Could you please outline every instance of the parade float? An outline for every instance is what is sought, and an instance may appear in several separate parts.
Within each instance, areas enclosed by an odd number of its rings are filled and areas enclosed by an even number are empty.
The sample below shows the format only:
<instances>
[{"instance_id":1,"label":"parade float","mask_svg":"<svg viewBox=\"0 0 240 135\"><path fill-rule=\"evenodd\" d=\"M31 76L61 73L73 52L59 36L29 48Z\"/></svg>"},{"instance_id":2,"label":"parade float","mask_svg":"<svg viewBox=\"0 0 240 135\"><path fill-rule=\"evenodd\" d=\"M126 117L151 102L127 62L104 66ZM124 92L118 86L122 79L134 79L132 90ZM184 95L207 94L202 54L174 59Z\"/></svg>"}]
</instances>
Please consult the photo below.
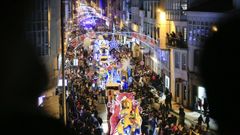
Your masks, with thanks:
<instances>
[{"instance_id":1,"label":"parade float","mask_svg":"<svg viewBox=\"0 0 240 135\"><path fill-rule=\"evenodd\" d=\"M110 135L140 135L141 133L141 129L142 119L140 115L142 109L140 106L138 101L134 99L134 93L130 93L125 92L121 93L118 93L115 98L115 99L110 102L108 102L109 112L111 115L109 120L110 124Z\"/></svg>"}]
</instances>

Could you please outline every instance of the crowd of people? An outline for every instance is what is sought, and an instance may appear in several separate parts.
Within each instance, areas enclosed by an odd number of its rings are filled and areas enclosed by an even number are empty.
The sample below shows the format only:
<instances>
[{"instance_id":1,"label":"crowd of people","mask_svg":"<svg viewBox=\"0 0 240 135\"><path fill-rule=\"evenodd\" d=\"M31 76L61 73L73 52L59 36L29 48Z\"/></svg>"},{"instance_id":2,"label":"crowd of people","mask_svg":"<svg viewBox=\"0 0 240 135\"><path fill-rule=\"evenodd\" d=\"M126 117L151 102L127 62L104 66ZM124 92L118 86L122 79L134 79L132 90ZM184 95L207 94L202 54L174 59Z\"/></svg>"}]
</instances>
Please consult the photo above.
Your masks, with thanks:
<instances>
[{"instance_id":1,"label":"crowd of people","mask_svg":"<svg viewBox=\"0 0 240 135\"><path fill-rule=\"evenodd\" d=\"M185 115L184 108L180 105L178 117L171 112L172 108L172 93L168 89L164 88L162 78L151 70L148 66L141 64L141 59L133 56L132 50L126 45L119 46L119 50L114 50L109 52L117 62L121 62L122 59L126 58L130 59L131 74L128 74L127 83L128 86L120 91L129 92L136 92L135 98L141 103L142 110L142 123L141 130L143 135L154 135L158 134L165 135L175 134L175 135L195 133L203 134L205 132L202 125L203 119L199 118L197 126L188 127L185 124ZM102 123L102 119L98 116L97 105L100 103L99 100L106 98L104 89L96 85L93 88L93 84L97 84L96 81L99 77L98 68L96 67L97 63L94 59L93 51L85 48L82 46L76 50L76 54L68 53L67 58L69 61L69 65L73 65L73 59L78 58L78 66L69 66L66 70L66 75L69 81L68 85L71 92L69 93L67 101L68 109L68 126L77 134L86 134L99 135L103 134ZM167 35L169 45L176 46L183 45L183 38L181 33L176 34L173 32ZM209 115L203 115L207 117L205 121L209 123ZM67 52L73 52L73 48L69 47ZM157 94L150 92L154 88ZM108 36L106 39L110 41L112 37ZM159 104L158 108L153 104ZM104 103L108 103L106 99ZM209 128L209 124L207 124L207 128ZM103 29L109 31L107 28Z\"/></svg>"},{"instance_id":2,"label":"crowd of people","mask_svg":"<svg viewBox=\"0 0 240 135\"><path fill-rule=\"evenodd\" d=\"M102 122L102 118L98 116L98 112L96 108L96 106L99 100L98 99L99 95L102 95L101 91L97 90L93 90L92 83L97 73L92 73L91 66L88 64L92 62L91 56L87 50L86 50L82 47L80 47L76 54L77 54L78 61L79 65L74 67L74 66L69 66L66 70L66 76L69 81L68 86L68 88L70 92L67 98L68 121L68 125L76 134L81 135L89 134L94 135L101 135L103 131L101 126ZM68 59L69 59L70 65L73 65L72 60L73 62L73 57L69 56ZM84 58L89 58L87 59Z\"/></svg>"},{"instance_id":3,"label":"crowd of people","mask_svg":"<svg viewBox=\"0 0 240 135\"><path fill-rule=\"evenodd\" d=\"M143 110L141 115L142 117L142 127L141 125L142 134L147 135L153 135L160 134L165 135L174 134L178 135L182 134L197 133L202 134L205 132L202 125L203 119L199 118L199 122L196 126L188 127L184 124L185 116L184 108L180 105L179 111L179 115L178 117L171 113L172 105L171 106L172 94L168 89L164 89L161 77L155 73L147 66L139 64L141 60L137 58L133 58L131 54L131 50L126 47L122 47L119 52L117 51L112 52L118 62L119 60L126 56L130 57L132 66L131 73L132 81L128 83L129 87L123 91L127 92L134 92L136 93L135 97L141 104ZM69 125L75 132L79 134L83 134L90 133L95 135L104 133L101 126L103 120L98 116L98 112L96 109L100 99L104 98L105 91L99 88L93 89L92 84L94 82L94 78L98 76L97 72L90 73L93 69L89 63L94 63L90 57L93 57L91 53L86 50L81 46L77 52L77 57L79 61L79 66L75 67L69 67L66 71L67 78L70 79L70 84L72 91L69 95L67 100L69 113L68 112ZM157 93L161 99L164 94L166 98L159 101L152 92L149 92L153 87L157 89ZM160 104L158 108L153 104ZM69 59L73 59L73 57L69 57Z\"/></svg>"},{"instance_id":4,"label":"crowd of people","mask_svg":"<svg viewBox=\"0 0 240 135\"><path fill-rule=\"evenodd\" d=\"M209 127L209 115L206 115L205 121L199 117L198 122L195 126L188 127L185 123L185 112L183 106L179 106L179 112L178 117L171 112L172 108L171 102L172 98L172 94L169 90L162 87L162 81L161 77L152 71L151 71L149 67L140 65L140 60L132 58L134 59L133 77L134 81L132 87L129 88L129 91L132 91L136 93L136 98L141 104L143 111L141 115L143 120L142 123L142 134L147 135L168 135L172 134L176 135L191 134L206 134ZM158 91L158 95L161 97L160 102L151 91L153 84L155 88L159 88ZM159 107L154 106L155 103L160 104ZM203 122L207 124L207 128L202 124ZM155 82L161 82L160 84ZM162 96L165 95L165 98Z\"/></svg>"}]
</instances>

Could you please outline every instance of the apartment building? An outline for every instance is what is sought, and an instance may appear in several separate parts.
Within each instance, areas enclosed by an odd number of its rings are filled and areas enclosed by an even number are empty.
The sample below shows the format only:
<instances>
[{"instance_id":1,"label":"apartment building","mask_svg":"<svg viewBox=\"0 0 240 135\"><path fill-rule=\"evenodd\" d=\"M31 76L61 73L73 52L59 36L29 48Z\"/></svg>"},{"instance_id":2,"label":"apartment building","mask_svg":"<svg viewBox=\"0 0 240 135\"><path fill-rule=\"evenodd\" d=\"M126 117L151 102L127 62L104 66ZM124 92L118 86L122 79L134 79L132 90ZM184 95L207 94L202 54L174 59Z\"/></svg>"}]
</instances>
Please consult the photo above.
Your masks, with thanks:
<instances>
[{"instance_id":1,"label":"apartment building","mask_svg":"<svg viewBox=\"0 0 240 135\"><path fill-rule=\"evenodd\" d=\"M187 10L188 6L187 0L164 0L160 3L160 7L158 11L158 16L159 18L156 24L160 26L160 49L169 49L169 63L170 63L168 71L164 68L163 63L161 63L162 69L162 77L165 82L165 88L171 91L173 95L173 101L183 105L184 106L188 106L189 102L188 103L189 98L188 97L189 93L188 86L188 77L187 60L188 54L186 40L187 42L187 24L186 15L185 11Z\"/></svg>"}]
</instances>

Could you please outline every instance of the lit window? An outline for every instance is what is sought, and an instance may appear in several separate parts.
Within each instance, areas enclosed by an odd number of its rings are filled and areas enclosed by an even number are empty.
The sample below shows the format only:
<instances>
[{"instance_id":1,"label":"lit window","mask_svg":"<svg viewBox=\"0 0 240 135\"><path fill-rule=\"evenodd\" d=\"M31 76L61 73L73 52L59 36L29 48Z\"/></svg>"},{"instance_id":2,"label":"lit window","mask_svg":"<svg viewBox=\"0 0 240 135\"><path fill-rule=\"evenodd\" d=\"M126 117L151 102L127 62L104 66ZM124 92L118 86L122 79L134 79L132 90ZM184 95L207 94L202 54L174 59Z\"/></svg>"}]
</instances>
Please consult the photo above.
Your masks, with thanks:
<instances>
[{"instance_id":1,"label":"lit window","mask_svg":"<svg viewBox=\"0 0 240 135\"><path fill-rule=\"evenodd\" d=\"M186 60L186 54L182 54L182 70L186 70L187 69Z\"/></svg>"}]
</instances>

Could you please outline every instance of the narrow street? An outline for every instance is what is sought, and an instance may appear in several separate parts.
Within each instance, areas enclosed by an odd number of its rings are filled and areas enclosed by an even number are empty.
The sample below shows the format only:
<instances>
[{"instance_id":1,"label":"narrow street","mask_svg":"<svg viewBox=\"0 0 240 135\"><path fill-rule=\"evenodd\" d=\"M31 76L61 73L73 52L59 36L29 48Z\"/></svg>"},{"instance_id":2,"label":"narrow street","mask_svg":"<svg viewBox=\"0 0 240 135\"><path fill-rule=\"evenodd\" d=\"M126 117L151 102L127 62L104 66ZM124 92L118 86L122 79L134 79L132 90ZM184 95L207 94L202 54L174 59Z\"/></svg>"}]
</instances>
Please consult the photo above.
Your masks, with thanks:
<instances>
[{"instance_id":1,"label":"narrow street","mask_svg":"<svg viewBox=\"0 0 240 135\"><path fill-rule=\"evenodd\" d=\"M120 36L122 36L112 20L103 16L93 8L84 3L80 3L78 10L79 16L76 20L72 20L74 24L70 26L72 32L69 36L68 46L66 56L66 76L71 87L67 98L68 114L68 119L70 126L77 134L91 134L95 135L112 134L124 134L128 135L133 134L137 135L144 134L168 134L168 132L181 133L183 134L192 132L192 125L198 125L194 120L197 116L191 118L188 111L184 112L186 113L185 122L181 122L181 116L178 115L179 106L173 105L173 110L170 111L168 102L171 91L163 91L163 85L161 82L161 77L147 66L142 59L143 59L138 53L134 51L133 46L126 42L126 39L131 38L126 35L125 40ZM200 128L205 128L205 125L200 125ZM210 132L206 129L200 132ZM216 128L211 125L210 128Z\"/></svg>"}]
</instances>

